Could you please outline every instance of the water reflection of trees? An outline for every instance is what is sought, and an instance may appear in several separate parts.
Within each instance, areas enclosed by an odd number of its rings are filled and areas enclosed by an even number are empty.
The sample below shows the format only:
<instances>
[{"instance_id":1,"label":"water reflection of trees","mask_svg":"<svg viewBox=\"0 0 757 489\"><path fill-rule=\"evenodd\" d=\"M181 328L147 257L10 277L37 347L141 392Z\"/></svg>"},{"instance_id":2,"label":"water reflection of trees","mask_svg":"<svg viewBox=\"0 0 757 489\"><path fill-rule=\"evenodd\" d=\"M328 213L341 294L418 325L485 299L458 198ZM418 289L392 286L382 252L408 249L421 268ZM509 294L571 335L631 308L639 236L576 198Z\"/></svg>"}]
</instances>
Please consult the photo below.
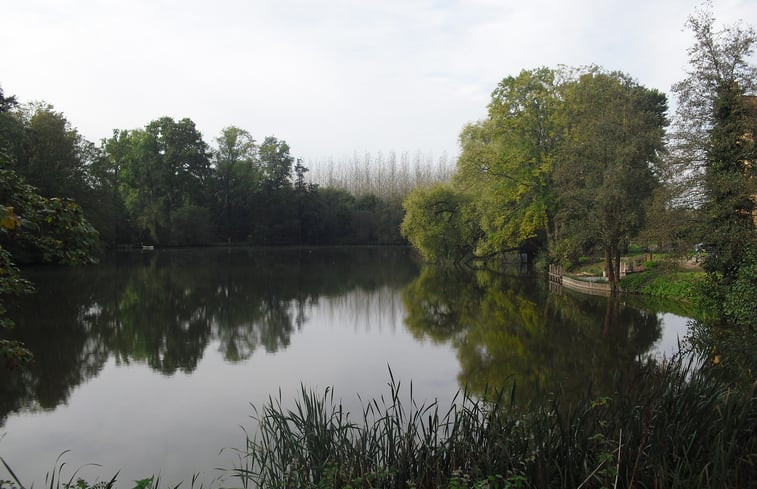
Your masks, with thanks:
<instances>
[{"instance_id":1,"label":"water reflection of trees","mask_svg":"<svg viewBox=\"0 0 757 489\"><path fill-rule=\"evenodd\" d=\"M51 408L66 400L74 387L97 375L111 356L120 364L143 363L164 374L194 371L211 342L215 342L227 361L241 361L249 358L259 349L275 352L288 346L292 335L303 327L313 306L324 300L332 307L346 300L351 308L372 307L371 294L403 288L418 272L408 250L400 248L318 249L294 249L224 249L120 254L95 267L70 269L41 268L27 271L29 278L38 284L38 292L20 303L13 314L18 326L14 332L35 353L36 361L26 369L0 372L0 426L8 413L22 409Z\"/></svg>"},{"instance_id":2,"label":"water reflection of trees","mask_svg":"<svg viewBox=\"0 0 757 489\"><path fill-rule=\"evenodd\" d=\"M547 291L542 280L521 276L428 267L404 291L403 296L408 313L407 326L416 337L450 344L456 349L461 368L459 384L473 393L482 394L486 388L509 388L515 383L518 398L525 400L535 399L548 392L562 391L567 398L580 395L590 389L595 393L606 393L621 388L636 358L651 348L662 332L660 321L654 313L625 306L616 299L576 295L566 292L555 294Z\"/></svg>"}]
</instances>

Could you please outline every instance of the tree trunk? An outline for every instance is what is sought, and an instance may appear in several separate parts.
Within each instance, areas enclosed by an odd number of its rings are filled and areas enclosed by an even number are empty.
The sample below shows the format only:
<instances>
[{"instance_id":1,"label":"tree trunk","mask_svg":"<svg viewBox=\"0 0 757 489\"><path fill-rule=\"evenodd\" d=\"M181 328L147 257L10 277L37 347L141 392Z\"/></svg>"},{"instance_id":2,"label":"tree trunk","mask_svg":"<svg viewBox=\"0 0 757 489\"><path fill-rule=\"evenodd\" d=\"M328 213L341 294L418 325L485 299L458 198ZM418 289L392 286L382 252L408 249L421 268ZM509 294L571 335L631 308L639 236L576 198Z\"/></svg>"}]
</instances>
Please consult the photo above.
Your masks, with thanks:
<instances>
[{"instance_id":1,"label":"tree trunk","mask_svg":"<svg viewBox=\"0 0 757 489\"><path fill-rule=\"evenodd\" d=\"M612 250L609 246L605 246L605 272L609 283L614 285L615 281L614 270L612 256Z\"/></svg>"}]
</instances>

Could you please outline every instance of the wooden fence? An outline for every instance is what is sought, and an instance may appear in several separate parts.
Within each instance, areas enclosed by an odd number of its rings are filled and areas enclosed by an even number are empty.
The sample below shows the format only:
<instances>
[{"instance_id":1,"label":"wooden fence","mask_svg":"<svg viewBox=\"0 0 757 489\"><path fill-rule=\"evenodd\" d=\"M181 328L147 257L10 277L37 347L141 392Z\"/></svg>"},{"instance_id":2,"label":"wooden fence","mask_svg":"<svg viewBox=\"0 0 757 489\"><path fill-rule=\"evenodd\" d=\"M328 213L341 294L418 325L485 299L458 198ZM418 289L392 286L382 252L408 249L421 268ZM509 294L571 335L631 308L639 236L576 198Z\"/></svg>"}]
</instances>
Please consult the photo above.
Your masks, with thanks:
<instances>
[{"instance_id":1,"label":"wooden fence","mask_svg":"<svg viewBox=\"0 0 757 489\"><path fill-rule=\"evenodd\" d=\"M606 281L598 280L583 280L564 276L562 267L558 265L549 265L549 275L550 289L553 289L553 285L563 286L569 289L592 295L601 295L606 296L612 294L612 285Z\"/></svg>"}]
</instances>

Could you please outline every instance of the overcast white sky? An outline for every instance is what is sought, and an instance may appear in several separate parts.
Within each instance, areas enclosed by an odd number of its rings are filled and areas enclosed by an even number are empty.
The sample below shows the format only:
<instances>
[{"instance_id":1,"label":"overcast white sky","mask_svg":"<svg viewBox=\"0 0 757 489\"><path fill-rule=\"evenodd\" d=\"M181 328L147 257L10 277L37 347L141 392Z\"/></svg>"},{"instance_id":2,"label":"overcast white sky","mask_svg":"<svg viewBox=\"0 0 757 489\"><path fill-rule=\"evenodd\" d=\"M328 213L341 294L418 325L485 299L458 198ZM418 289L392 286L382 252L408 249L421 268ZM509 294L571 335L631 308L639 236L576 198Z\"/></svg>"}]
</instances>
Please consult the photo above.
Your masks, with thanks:
<instances>
[{"instance_id":1,"label":"overcast white sky","mask_svg":"<svg viewBox=\"0 0 757 489\"><path fill-rule=\"evenodd\" d=\"M269 134L288 141L294 154L308 162L366 151L421 151L435 154L458 154L457 138L462 125L484 117L490 93L503 77L517 74L521 69L542 66L597 64L629 73L646 86L669 92L671 84L683 78L692 37L683 25L700 0L519 0L368 0L364 1L248 0L8 0L0 7L0 84L7 95L14 94L23 102L42 99L56 106L85 137L96 142L118 128L140 128L159 116L190 117L210 144L224 126L237 125L250 131L259 141ZM757 21L757 0L715 0L714 12L719 25L741 19L753 24Z\"/></svg>"}]
</instances>

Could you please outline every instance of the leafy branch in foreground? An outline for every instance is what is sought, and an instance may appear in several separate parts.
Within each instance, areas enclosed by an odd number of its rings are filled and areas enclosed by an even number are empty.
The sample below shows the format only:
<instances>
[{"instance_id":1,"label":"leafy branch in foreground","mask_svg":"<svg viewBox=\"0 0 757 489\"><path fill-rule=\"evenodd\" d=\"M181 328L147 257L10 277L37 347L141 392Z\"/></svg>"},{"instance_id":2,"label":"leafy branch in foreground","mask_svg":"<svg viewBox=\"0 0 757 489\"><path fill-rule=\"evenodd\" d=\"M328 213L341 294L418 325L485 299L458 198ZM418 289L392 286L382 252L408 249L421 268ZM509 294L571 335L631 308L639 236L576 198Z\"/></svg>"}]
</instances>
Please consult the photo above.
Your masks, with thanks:
<instances>
[{"instance_id":1,"label":"leafy branch in foreground","mask_svg":"<svg viewBox=\"0 0 757 489\"><path fill-rule=\"evenodd\" d=\"M0 332L11 328L15 325L6 315L5 301L7 297L13 298L33 291L32 284L21 277L20 271L16 263L20 260L27 261L73 263L92 263L99 239L97 233L84 217L79 206L70 199L46 198L41 196L9 166L0 152ZM0 338L0 362L10 368L30 362L33 356L22 344L14 340Z\"/></svg>"}]
</instances>

